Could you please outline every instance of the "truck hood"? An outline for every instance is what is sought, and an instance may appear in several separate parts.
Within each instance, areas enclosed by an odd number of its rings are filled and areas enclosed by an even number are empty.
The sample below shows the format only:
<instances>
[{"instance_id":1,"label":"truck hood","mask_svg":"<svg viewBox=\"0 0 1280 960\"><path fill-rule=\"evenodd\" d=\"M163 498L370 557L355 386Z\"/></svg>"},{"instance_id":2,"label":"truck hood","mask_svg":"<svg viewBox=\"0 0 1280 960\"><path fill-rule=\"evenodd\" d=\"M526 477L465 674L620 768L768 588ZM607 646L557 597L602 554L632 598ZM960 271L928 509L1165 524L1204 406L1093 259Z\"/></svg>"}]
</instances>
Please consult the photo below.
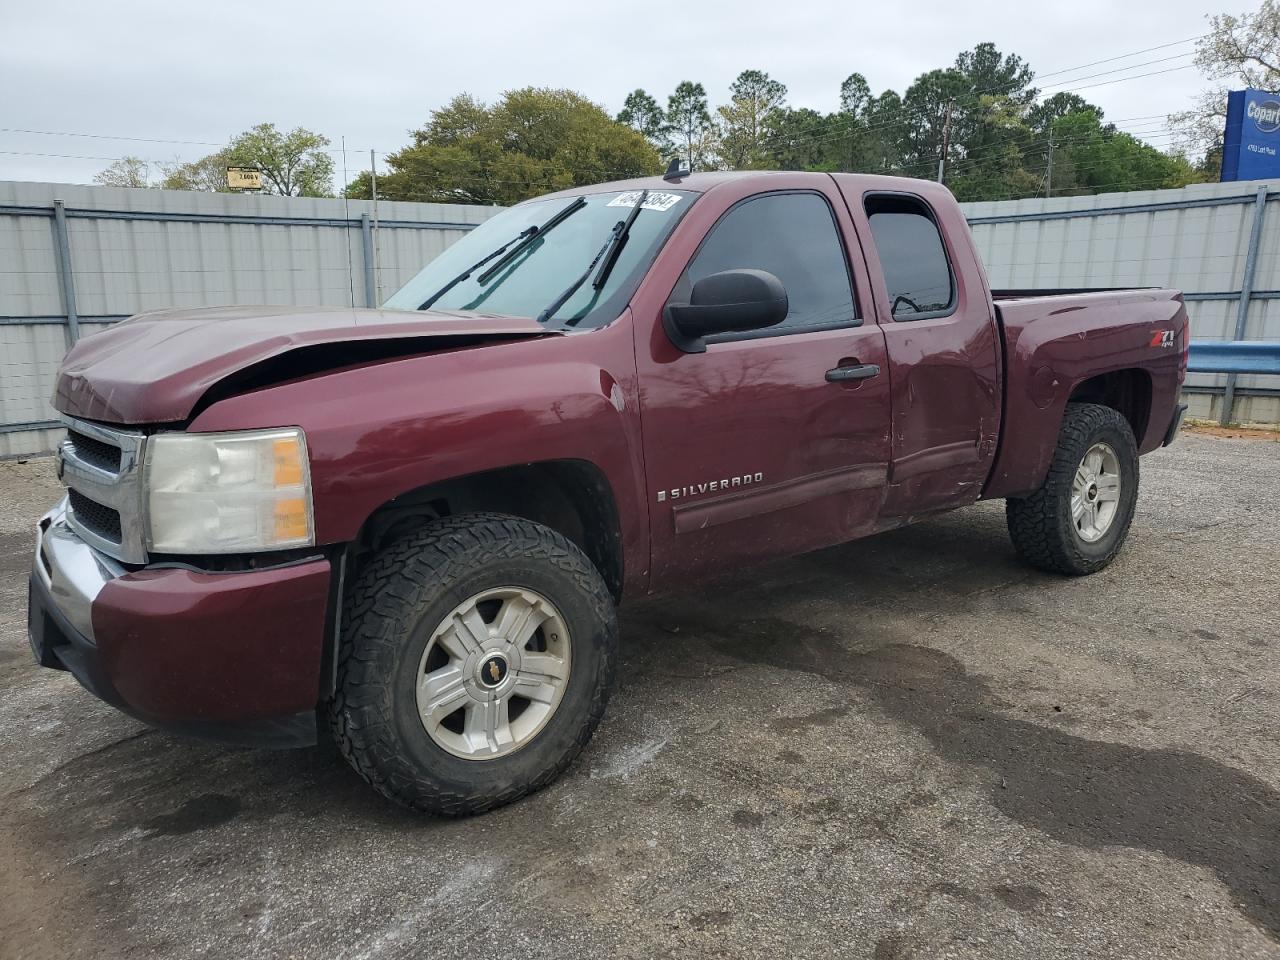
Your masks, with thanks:
<instances>
[{"instance_id":1,"label":"truck hood","mask_svg":"<svg viewBox=\"0 0 1280 960\"><path fill-rule=\"evenodd\" d=\"M491 315L339 308L227 307L157 311L140 314L75 343L60 367L53 402L58 411L71 416L120 424L145 424L187 420L207 394L221 395L354 364L516 338L558 335L531 319Z\"/></svg>"}]
</instances>

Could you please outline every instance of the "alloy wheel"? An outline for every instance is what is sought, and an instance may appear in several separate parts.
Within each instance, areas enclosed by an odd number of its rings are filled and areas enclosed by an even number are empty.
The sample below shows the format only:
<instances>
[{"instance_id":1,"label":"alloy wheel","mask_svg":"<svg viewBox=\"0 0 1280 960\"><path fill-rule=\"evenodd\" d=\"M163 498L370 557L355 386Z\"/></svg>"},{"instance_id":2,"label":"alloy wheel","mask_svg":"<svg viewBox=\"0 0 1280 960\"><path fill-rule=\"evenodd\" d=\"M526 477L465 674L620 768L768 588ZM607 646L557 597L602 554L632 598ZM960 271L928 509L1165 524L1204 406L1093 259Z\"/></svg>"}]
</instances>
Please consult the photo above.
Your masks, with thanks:
<instances>
[{"instance_id":1,"label":"alloy wheel","mask_svg":"<svg viewBox=\"0 0 1280 960\"><path fill-rule=\"evenodd\" d=\"M464 601L437 626L422 655L417 675L416 698L418 712L427 733L436 744L455 756L472 760L485 760L507 755L528 743L545 727L563 698L571 666L571 643L568 629L559 611L545 596L523 587L507 586L485 590Z\"/></svg>"}]
</instances>

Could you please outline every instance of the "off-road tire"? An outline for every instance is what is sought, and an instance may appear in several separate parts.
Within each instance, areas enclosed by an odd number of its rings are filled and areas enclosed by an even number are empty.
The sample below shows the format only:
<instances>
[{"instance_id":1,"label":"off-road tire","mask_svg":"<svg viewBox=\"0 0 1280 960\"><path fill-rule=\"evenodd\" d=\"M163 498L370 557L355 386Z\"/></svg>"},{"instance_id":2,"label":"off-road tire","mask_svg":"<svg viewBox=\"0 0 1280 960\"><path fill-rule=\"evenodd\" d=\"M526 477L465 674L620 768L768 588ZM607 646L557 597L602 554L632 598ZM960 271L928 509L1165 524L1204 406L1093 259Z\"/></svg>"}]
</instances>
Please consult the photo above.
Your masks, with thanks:
<instances>
[{"instance_id":1,"label":"off-road tire","mask_svg":"<svg viewBox=\"0 0 1280 960\"><path fill-rule=\"evenodd\" d=\"M449 816L474 815L507 804L543 787L560 775L589 741L604 712L613 681L618 641L614 603L598 571L577 547L552 529L517 517L478 512L433 521L384 548L359 571L345 599L342 634L338 652L336 693L329 704L330 725L338 748L357 773L383 795L414 810ZM540 593L556 605L570 631L573 662L563 698L543 729L517 751L485 761L453 756L430 738L416 709L415 682L423 651L437 625L468 596L499 584L519 585Z\"/></svg>"},{"instance_id":2,"label":"off-road tire","mask_svg":"<svg viewBox=\"0 0 1280 960\"><path fill-rule=\"evenodd\" d=\"M1070 575L1083 575L1097 572L1111 563L1124 543L1136 505L1139 481L1139 462L1136 442L1128 421L1115 409L1095 404L1073 403L1067 405L1051 465L1042 486L1029 497L1006 500L1006 519L1012 542L1020 558L1029 565L1047 571ZM1098 442L1110 444L1120 464L1121 490L1115 518L1102 538L1090 543L1080 536L1070 514L1073 478L1086 452Z\"/></svg>"}]
</instances>

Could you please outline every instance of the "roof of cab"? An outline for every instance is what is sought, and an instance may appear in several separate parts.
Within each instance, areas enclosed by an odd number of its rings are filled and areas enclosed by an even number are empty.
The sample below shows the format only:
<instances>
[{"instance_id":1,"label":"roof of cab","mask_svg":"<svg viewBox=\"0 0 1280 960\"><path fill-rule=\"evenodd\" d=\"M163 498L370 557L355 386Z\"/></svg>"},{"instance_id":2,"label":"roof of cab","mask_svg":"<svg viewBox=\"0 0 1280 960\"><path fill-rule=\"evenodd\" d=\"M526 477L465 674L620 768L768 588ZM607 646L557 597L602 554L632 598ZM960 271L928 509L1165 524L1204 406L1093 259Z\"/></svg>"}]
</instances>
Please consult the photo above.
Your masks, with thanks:
<instances>
[{"instance_id":1,"label":"roof of cab","mask_svg":"<svg viewBox=\"0 0 1280 960\"><path fill-rule=\"evenodd\" d=\"M658 175L570 188L535 198L544 199L629 190L681 190L703 194L722 184L749 179L759 179L761 189L768 189L768 180L784 175L790 178L798 177L812 180L815 187L834 179L843 186L854 180L852 192L859 193L881 191L908 191L926 196L939 192L951 195L948 189L934 182L910 178L868 174L788 171L717 171L691 174L669 181Z\"/></svg>"}]
</instances>

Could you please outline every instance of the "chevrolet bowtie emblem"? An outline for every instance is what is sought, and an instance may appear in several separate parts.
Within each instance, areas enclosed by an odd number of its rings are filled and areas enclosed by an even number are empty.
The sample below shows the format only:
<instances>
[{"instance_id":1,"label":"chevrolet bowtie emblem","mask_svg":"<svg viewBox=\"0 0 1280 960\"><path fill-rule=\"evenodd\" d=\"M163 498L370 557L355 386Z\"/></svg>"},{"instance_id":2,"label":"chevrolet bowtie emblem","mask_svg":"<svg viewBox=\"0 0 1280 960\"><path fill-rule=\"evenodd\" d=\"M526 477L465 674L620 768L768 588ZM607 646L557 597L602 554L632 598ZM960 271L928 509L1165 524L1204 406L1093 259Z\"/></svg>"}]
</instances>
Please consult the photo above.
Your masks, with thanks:
<instances>
[{"instance_id":1,"label":"chevrolet bowtie emblem","mask_svg":"<svg viewBox=\"0 0 1280 960\"><path fill-rule=\"evenodd\" d=\"M492 680L496 684L500 679L500 671L496 660L491 660L488 665L489 674Z\"/></svg>"}]
</instances>

